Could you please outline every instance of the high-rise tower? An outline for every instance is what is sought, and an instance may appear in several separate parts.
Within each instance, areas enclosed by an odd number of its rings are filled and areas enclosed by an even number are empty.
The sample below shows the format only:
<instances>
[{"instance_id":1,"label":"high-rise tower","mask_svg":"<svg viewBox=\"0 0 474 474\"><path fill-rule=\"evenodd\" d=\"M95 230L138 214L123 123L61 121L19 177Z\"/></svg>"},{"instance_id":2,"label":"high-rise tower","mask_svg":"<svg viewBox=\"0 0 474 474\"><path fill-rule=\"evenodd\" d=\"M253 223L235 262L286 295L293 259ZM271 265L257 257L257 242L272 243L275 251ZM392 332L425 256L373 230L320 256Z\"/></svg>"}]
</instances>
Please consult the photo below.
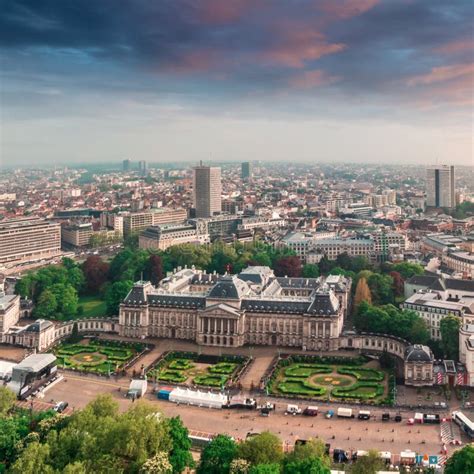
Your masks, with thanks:
<instances>
[{"instance_id":1,"label":"high-rise tower","mask_svg":"<svg viewBox=\"0 0 474 474\"><path fill-rule=\"evenodd\" d=\"M455 179L454 166L440 165L429 166L427 170L426 190L427 196L427 207L448 208L455 207L456 203L455 198Z\"/></svg>"},{"instance_id":2,"label":"high-rise tower","mask_svg":"<svg viewBox=\"0 0 474 474\"><path fill-rule=\"evenodd\" d=\"M221 196L222 192L221 175L221 169L218 167L203 166L201 161L200 165L193 168L193 189L194 205L197 218L204 217L210 217L221 212Z\"/></svg>"}]
</instances>

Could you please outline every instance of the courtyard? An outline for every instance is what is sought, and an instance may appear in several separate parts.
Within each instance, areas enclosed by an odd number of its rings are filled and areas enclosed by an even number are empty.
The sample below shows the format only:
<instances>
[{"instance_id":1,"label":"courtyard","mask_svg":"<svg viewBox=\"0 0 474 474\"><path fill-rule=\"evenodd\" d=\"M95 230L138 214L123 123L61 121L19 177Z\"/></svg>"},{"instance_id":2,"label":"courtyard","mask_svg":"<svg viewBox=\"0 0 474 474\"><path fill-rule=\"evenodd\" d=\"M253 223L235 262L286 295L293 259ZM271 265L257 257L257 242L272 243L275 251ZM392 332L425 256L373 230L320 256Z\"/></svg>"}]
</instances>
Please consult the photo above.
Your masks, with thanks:
<instances>
[{"instance_id":1,"label":"courtyard","mask_svg":"<svg viewBox=\"0 0 474 474\"><path fill-rule=\"evenodd\" d=\"M129 343L116 341L92 339L83 339L77 343L62 343L54 349L58 366L64 369L76 370L84 372L95 373L101 375L108 375L119 372L131 361L137 356L144 351L146 345L139 343Z\"/></svg>"},{"instance_id":2,"label":"courtyard","mask_svg":"<svg viewBox=\"0 0 474 474\"><path fill-rule=\"evenodd\" d=\"M374 367L375 362L360 356L348 358L342 357L288 356L276 361L272 372L266 383L267 393L277 396L309 398L329 401L350 402L391 405L393 401L390 388L393 384L393 376L386 371Z\"/></svg>"},{"instance_id":3,"label":"courtyard","mask_svg":"<svg viewBox=\"0 0 474 474\"><path fill-rule=\"evenodd\" d=\"M191 386L202 386L214 388L222 388L237 382L238 376L244 364L248 362L248 358L244 356L232 355L225 356L209 355L204 355L192 352L180 352L172 351L166 353L147 373L148 379L161 382Z\"/></svg>"}]
</instances>

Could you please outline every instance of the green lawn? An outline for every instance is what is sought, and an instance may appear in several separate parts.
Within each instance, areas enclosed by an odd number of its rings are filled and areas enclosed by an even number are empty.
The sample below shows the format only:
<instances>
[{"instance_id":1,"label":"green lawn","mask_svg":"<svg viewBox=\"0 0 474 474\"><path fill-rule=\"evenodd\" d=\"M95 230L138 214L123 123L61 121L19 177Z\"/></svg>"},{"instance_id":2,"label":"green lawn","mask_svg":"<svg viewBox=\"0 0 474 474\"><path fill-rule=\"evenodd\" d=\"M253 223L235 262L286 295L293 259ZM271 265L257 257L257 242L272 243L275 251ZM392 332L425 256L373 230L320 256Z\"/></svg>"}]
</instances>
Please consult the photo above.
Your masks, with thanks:
<instances>
[{"instance_id":1,"label":"green lawn","mask_svg":"<svg viewBox=\"0 0 474 474\"><path fill-rule=\"evenodd\" d=\"M98 296L79 296L79 306L83 306L84 310L82 315L77 317L101 317L106 316L106 306L105 302Z\"/></svg>"}]
</instances>

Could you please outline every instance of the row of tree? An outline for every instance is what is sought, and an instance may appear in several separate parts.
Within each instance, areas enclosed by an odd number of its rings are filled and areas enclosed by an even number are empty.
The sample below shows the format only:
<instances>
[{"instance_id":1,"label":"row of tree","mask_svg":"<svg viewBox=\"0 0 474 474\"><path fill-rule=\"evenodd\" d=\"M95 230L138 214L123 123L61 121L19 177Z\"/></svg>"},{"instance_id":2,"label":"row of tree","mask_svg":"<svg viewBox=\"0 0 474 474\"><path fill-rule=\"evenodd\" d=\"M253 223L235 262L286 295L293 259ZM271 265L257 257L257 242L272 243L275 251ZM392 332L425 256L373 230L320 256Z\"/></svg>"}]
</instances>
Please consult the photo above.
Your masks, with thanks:
<instances>
[{"instance_id":1,"label":"row of tree","mask_svg":"<svg viewBox=\"0 0 474 474\"><path fill-rule=\"evenodd\" d=\"M151 405L144 402L134 404L126 413L119 413L117 402L109 395L100 396L83 410L75 412L72 416L65 416L49 411L37 414L13 408L14 394L5 388L0 388L0 472L6 468L8 472L21 474L52 473L62 473L77 474L103 472L130 473L181 473L186 467L194 464L190 451L191 445L187 431L179 418L166 418Z\"/></svg>"}]
</instances>

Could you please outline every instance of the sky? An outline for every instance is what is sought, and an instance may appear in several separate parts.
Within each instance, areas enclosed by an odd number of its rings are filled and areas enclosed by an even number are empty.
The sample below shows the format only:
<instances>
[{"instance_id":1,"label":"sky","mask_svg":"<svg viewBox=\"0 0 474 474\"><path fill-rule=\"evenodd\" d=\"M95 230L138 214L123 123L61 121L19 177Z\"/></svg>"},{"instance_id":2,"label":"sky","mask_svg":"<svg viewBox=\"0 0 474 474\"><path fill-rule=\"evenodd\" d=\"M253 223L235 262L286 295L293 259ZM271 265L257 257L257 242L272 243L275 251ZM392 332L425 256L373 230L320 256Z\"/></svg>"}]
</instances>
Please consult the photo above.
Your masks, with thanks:
<instances>
[{"instance_id":1,"label":"sky","mask_svg":"<svg viewBox=\"0 0 474 474\"><path fill-rule=\"evenodd\" d=\"M473 165L474 43L474 2L468 0L29 0L2 0L0 22L0 164L4 166L63 164L81 162L118 162L126 158L156 162L251 160L306 162L440 163Z\"/></svg>"}]
</instances>

